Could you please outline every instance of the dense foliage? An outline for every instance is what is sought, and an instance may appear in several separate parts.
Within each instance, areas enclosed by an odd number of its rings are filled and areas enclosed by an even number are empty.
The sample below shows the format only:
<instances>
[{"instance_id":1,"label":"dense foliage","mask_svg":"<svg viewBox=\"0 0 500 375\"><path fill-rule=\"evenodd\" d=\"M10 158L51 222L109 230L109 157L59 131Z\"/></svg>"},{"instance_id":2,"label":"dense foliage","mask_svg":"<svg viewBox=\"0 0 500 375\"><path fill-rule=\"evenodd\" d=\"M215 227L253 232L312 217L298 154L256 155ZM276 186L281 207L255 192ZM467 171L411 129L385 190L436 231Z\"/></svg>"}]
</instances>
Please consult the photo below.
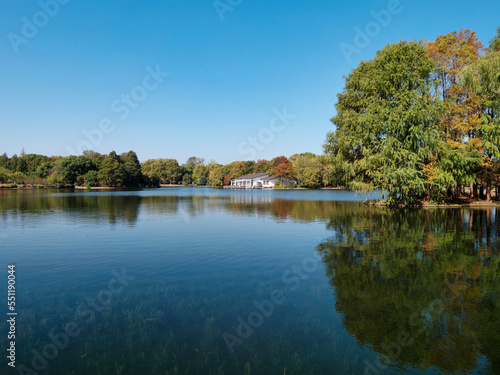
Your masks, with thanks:
<instances>
[{"instance_id":1,"label":"dense foliage","mask_svg":"<svg viewBox=\"0 0 500 375\"><path fill-rule=\"evenodd\" d=\"M410 204L424 199L431 200L456 199L466 194L465 186L471 198L483 197L490 201L492 188L500 184L499 153L500 141L500 53L498 49L498 35L491 41L489 49L485 50L473 31L462 30L437 37L433 42L402 41L386 46L371 60L363 62L347 76L343 92L338 95L337 114L332 120L337 129L328 134L324 148L332 173L332 183L361 191L381 190L388 195L388 202Z\"/></svg>"},{"instance_id":2,"label":"dense foliage","mask_svg":"<svg viewBox=\"0 0 500 375\"><path fill-rule=\"evenodd\" d=\"M218 188L231 183L230 179L253 173L268 173L279 177L284 181L297 180L300 187L315 188L327 186L331 180L328 173L329 167L326 158L309 153L293 155L289 158L281 156L269 160L247 161L237 161L224 165L213 162L205 164L203 158L191 157L182 165L175 159L150 159L140 163L134 151L118 155L113 151L108 156L91 151L85 151L83 155L66 157L56 156L50 157L32 154L20 156L14 155L9 158L5 153L0 158L0 183L11 185L24 184L60 186L72 185L94 187L102 186L111 187L120 187L157 186L161 184L178 184L200 186L208 185Z\"/></svg>"},{"instance_id":3,"label":"dense foliage","mask_svg":"<svg viewBox=\"0 0 500 375\"><path fill-rule=\"evenodd\" d=\"M131 151L118 155L114 151L107 155L103 155L92 151L85 151L83 155L66 157L56 156L49 157L35 154L27 154L19 157L15 155L9 158L5 153L0 158L0 182L15 184L33 184L59 186L71 185L93 187L93 186L132 187L150 185L150 180L143 175L140 163L135 152Z\"/></svg>"}]
</instances>

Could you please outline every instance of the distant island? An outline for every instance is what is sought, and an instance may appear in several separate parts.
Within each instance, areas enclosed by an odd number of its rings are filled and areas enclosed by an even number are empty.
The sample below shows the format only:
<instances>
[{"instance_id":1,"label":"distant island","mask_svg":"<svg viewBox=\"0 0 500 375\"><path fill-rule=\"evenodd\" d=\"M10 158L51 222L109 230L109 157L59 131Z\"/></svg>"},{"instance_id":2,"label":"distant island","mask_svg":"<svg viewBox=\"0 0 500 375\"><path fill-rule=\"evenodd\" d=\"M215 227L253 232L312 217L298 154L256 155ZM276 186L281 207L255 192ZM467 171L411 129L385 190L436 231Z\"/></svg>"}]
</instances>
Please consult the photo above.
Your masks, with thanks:
<instances>
[{"instance_id":1,"label":"distant island","mask_svg":"<svg viewBox=\"0 0 500 375\"><path fill-rule=\"evenodd\" d=\"M336 114L331 120L336 129L327 134L323 155L305 153L276 157L270 160L236 161L223 165L213 162L206 164L202 158L191 157L181 166L176 159L151 159L140 163L134 150L119 155L114 151L105 155L86 150L81 156L46 156L21 152L20 156L0 156L0 187L84 187L88 188L123 187L157 187L163 184L221 188L231 185L231 180L249 175L264 174L271 179L273 188L331 188L340 186L360 192L381 191L385 199L373 204L394 205L470 204L476 201L491 202L499 196L500 182L500 27L486 49L473 30L462 30L437 37L435 41L403 41L387 45L371 60L363 61L345 79L345 85L336 102Z\"/></svg>"}]
</instances>

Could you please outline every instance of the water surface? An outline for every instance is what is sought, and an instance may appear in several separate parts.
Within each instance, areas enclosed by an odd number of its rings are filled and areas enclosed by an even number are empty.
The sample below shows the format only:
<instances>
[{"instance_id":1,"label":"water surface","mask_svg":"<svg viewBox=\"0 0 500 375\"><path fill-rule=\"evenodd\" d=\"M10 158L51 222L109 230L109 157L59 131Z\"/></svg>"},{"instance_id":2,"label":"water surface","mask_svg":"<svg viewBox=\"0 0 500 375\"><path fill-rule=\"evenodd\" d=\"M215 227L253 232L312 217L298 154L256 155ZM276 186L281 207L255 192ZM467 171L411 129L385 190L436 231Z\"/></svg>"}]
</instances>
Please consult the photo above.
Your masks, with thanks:
<instances>
[{"instance_id":1,"label":"water surface","mask_svg":"<svg viewBox=\"0 0 500 375\"><path fill-rule=\"evenodd\" d=\"M500 374L500 270L498 254L498 212L495 208L473 209L388 209L363 206L362 198L346 191L238 191L195 188L126 191L54 191L48 190L0 191L0 261L5 265L15 262L17 267L18 307L17 364L43 374L397 374L451 373ZM64 340L67 328L78 328L79 332ZM3 352L9 347L3 333L0 342ZM1 330L6 333L7 323L1 322Z\"/></svg>"}]
</instances>

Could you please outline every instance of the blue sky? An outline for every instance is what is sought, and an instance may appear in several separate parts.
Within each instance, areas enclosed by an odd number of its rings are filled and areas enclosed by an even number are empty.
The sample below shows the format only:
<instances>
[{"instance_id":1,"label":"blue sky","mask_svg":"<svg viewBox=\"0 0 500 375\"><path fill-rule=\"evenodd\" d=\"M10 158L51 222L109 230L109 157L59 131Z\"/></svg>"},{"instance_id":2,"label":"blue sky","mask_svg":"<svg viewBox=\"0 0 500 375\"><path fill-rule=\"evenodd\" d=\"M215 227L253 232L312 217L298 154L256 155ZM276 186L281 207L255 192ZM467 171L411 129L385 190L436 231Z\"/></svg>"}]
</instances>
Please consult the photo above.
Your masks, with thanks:
<instances>
[{"instance_id":1,"label":"blue sky","mask_svg":"<svg viewBox=\"0 0 500 375\"><path fill-rule=\"evenodd\" d=\"M135 150L141 161L151 158L175 158L181 163L193 155L223 163L237 160L260 159L309 151L319 154L327 132L333 128L329 120L335 113L336 95L342 90L344 77L364 59L370 59L387 44L404 39L428 39L463 28L475 30L485 45L492 38L500 24L500 4L496 1L415 1L407 0L338 2L334 1L194 0L133 1L7 0L0 3L0 88L0 153L19 154L23 146L27 154L66 155L90 148L103 153ZM347 45L357 49L347 59L341 48ZM369 33L368 38L355 40L358 30Z\"/></svg>"}]
</instances>

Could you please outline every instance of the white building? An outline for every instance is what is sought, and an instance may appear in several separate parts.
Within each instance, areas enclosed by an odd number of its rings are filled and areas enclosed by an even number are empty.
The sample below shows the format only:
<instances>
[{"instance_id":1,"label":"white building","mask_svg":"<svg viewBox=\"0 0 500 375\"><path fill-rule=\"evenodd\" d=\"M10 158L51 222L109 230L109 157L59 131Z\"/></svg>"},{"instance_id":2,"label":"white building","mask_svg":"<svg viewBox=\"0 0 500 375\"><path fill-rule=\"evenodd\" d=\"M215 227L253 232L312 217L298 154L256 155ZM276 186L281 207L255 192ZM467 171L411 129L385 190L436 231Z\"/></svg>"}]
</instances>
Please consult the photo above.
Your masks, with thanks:
<instances>
[{"instance_id":1,"label":"white building","mask_svg":"<svg viewBox=\"0 0 500 375\"><path fill-rule=\"evenodd\" d=\"M275 182L281 180L276 176L270 176L266 177L261 180L262 182L262 187L265 188L274 188Z\"/></svg>"},{"instance_id":2,"label":"white building","mask_svg":"<svg viewBox=\"0 0 500 375\"><path fill-rule=\"evenodd\" d=\"M254 188L262 188L263 184L262 179L269 177L269 173L254 173L248 175L242 176L231 180L231 188L251 189Z\"/></svg>"}]
</instances>

